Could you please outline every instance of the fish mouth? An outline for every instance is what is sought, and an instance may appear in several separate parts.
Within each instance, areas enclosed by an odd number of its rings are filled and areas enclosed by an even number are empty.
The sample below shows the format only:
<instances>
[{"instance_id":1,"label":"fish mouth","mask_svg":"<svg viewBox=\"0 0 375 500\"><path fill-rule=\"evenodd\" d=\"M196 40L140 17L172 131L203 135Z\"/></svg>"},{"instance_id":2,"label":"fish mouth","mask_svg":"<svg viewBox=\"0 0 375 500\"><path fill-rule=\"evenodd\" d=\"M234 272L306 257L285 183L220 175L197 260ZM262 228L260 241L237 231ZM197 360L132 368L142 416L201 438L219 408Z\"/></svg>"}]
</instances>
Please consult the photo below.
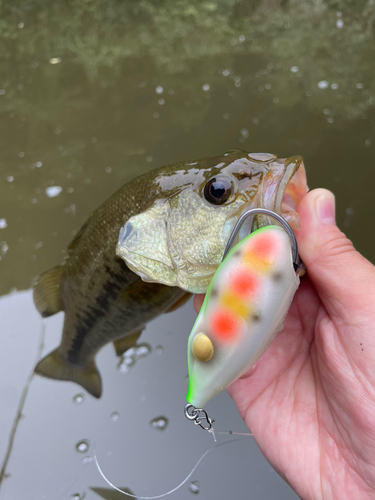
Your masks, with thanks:
<instances>
[{"instance_id":1,"label":"fish mouth","mask_svg":"<svg viewBox=\"0 0 375 500\"><path fill-rule=\"evenodd\" d=\"M300 229L300 221L299 216L296 210L298 204L308 191L305 168L303 162L303 158L300 156L292 156L285 160L285 172L280 182L275 202L274 211L281 215L289 224L292 228L296 230Z\"/></svg>"},{"instance_id":2,"label":"fish mouth","mask_svg":"<svg viewBox=\"0 0 375 500\"><path fill-rule=\"evenodd\" d=\"M300 226L299 216L296 210L298 203L308 191L306 175L302 156L292 156L285 159L280 159L275 161L269 165L270 169L266 174L263 181L260 185L258 194L254 208L265 208L273 211L282 216L289 224L293 229L298 230ZM254 229L275 223L274 219L263 215L257 215L254 219L252 227Z\"/></svg>"}]
</instances>

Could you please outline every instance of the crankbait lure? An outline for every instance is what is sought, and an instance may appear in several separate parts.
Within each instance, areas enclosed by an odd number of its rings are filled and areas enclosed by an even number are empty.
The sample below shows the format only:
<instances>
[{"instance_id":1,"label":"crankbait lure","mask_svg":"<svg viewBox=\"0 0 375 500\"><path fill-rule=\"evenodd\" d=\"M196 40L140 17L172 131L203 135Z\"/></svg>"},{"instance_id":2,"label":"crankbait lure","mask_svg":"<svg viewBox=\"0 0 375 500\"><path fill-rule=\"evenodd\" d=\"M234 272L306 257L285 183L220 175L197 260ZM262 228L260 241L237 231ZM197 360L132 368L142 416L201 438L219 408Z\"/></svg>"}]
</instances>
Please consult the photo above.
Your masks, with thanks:
<instances>
[{"instance_id":1,"label":"crankbait lure","mask_svg":"<svg viewBox=\"0 0 375 500\"><path fill-rule=\"evenodd\" d=\"M201 309L188 340L188 356L189 386L185 411L185 416L206 430L210 430L213 422L203 408L205 404L251 368L265 351L278 331L282 329L284 320L299 284L299 277L304 269L298 255L297 243L293 232L288 223L280 216L274 212L266 209L251 209L243 214L238 221L229 240L223 259L210 284ZM270 225L257 230L246 237L228 252L242 224L246 218L261 213L275 219L283 226Z\"/></svg>"}]
</instances>

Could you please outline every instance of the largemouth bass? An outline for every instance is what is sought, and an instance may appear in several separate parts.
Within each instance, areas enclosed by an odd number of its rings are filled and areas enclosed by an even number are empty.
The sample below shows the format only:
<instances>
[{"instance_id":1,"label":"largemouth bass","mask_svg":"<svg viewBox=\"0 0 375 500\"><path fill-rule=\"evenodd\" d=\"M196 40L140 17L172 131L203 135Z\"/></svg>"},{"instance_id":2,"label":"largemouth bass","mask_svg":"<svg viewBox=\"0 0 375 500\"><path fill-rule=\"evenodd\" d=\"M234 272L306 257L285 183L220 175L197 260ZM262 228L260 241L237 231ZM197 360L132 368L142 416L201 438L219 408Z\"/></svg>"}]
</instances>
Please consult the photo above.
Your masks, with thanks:
<instances>
[{"instance_id":1,"label":"largemouth bass","mask_svg":"<svg viewBox=\"0 0 375 500\"><path fill-rule=\"evenodd\" d=\"M294 156L280 161L271 154L250 154L241 150L232 150L221 156L165 166L133 179L115 193L91 215L69 246L65 262L41 275L34 288L34 302L41 315L46 317L61 311L65 312L61 345L40 361L35 369L36 373L51 378L76 382L95 397L100 397L102 390L101 378L95 363L95 355L107 342L116 341L119 350L124 351L135 343L147 322L164 312L176 308L189 297L189 292L206 291L210 280L220 262L229 234L242 211L254 207L268 208L282 214L295 228L298 224L298 217L294 209L299 200L307 192L305 173L301 156ZM136 272L145 280L158 283L143 282ZM127 266L123 260L125 251Z\"/></svg>"}]
</instances>

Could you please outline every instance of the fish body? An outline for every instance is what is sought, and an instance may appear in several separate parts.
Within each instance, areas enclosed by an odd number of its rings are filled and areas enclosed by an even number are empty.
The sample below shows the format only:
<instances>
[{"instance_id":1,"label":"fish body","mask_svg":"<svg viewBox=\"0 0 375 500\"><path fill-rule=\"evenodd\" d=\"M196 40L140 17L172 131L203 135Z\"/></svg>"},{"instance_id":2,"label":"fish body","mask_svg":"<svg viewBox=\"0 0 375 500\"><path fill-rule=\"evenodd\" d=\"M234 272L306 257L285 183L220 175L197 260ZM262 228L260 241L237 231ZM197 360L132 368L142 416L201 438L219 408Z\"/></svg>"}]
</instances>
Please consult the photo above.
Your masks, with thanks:
<instances>
[{"instance_id":1,"label":"fish body","mask_svg":"<svg viewBox=\"0 0 375 500\"><path fill-rule=\"evenodd\" d=\"M115 193L91 215L68 248L67 257L63 264L44 273L34 286L34 303L44 318L63 310L65 314L61 345L39 362L35 369L36 373L51 378L76 382L97 398L101 395L101 379L95 363L95 355L106 343L114 341L124 349L133 345L147 322L160 314L176 307L188 297L187 291L206 289L212 275L220 262L220 256L227 236L243 209L261 205L282 213L282 196L291 197L296 190L298 199L306 190L305 175L301 157L292 157L286 160L277 160L273 155L261 155L254 160L244 151L236 150L220 156L165 166L133 179ZM141 271L141 277L151 282L144 282L135 272L136 266L122 258L120 240L126 240L126 232L131 235L127 241L132 243L132 256L136 264L141 261L158 269L160 263L163 271L167 270L172 258L172 274L183 274L182 279L150 279ZM143 228L135 237L135 217ZM193 217L198 211L205 219L203 225L200 217ZM286 212L294 216L293 211L284 203ZM190 286L192 282L200 286Z\"/></svg>"},{"instance_id":2,"label":"fish body","mask_svg":"<svg viewBox=\"0 0 375 500\"><path fill-rule=\"evenodd\" d=\"M282 325L294 295L299 285L299 277L294 270L290 240L285 231L277 226L267 226L256 231L237 244L228 254L216 272L208 290L200 312L189 337L188 348L189 386L187 397L187 402L201 409L208 401L251 368L265 351Z\"/></svg>"}]
</instances>

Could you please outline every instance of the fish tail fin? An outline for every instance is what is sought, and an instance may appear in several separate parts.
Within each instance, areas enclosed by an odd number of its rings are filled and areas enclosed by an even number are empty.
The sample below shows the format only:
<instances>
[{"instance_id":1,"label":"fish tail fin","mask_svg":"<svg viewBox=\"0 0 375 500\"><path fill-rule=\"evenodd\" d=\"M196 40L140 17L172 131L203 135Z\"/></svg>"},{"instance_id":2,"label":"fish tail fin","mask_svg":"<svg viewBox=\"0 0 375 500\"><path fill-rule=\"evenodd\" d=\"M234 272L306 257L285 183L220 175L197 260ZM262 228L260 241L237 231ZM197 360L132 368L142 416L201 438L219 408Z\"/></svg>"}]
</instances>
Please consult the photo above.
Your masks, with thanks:
<instances>
[{"instance_id":1,"label":"fish tail fin","mask_svg":"<svg viewBox=\"0 0 375 500\"><path fill-rule=\"evenodd\" d=\"M47 317L56 313L62 310L62 306L60 296L60 285L62 272L64 268L62 264L47 271L40 276L34 286L33 295L34 303L38 311L43 317Z\"/></svg>"},{"instance_id":2,"label":"fish tail fin","mask_svg":"<svg viewBox=\"0 0 375 500\"><path fill-rule=\"evenodd\" d=\"M102 383L100 374L93 360L88 366L83 368L69 364L63 357L57 349L55 349L38 363L35 368L35 373L45 377L54 379L74 382L82 386L89 393L96 398L100 398L102 391Z\"/></svg>"}]
</instances>

